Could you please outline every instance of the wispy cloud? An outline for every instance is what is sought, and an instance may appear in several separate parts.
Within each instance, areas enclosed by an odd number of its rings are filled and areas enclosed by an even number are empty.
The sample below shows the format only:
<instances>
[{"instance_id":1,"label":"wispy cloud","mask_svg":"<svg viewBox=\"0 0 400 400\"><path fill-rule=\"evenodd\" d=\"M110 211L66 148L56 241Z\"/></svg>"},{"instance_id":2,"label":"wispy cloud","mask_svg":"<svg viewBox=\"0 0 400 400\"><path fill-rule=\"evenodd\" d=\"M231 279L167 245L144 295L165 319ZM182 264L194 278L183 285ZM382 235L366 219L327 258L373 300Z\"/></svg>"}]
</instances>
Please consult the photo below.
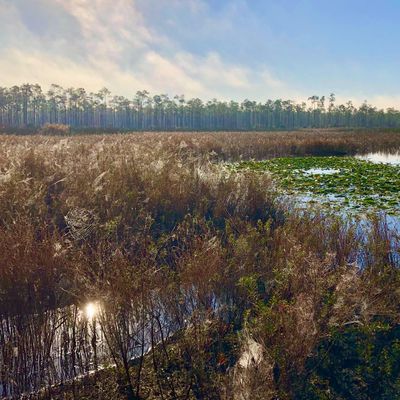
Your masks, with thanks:
<instances>
[{"instance_id":1,"label":"wispy cloud","mask_svg":"<svg viewBox=\"0 0 400 400\"><path fill-rule=\"evenodd\" d=\"M304 99L313 94L308 89L314 87L324 90L324 84L308 85L305 78L316 79L311 72L297 74L298 84L293 84L293 79L296 75L287 65L283 68L277 68L277 62L268 62L281 55L283 46L276 46L270 27L264 34L261 30L265 22L259 18L251 3L241 0L214 2L210 0L36 0L34 4L27 0L0 0L0 85L9 85L35 81L45 86L56 83L66 86L81 86L93 91L107 85L114 93L131 97L137 90L146 89L154 93L184 94L191 97L230 99L240 100L248 98L264 101L269 98L291 98L297 100ZM379 106L400 105L400 96L377 94L368 99ZM269 39L271 50L267 53L263 46ZM248 57L246 47L253 48L253 57ZM245 26L238 24L243 19L250 22ZM354 101L363 97L355 92ZM328 88L327 93L335 88Z\"/></svg>"},{"instance_id":2,"label":"wispy cloud","mask_svg":"<svg viewBox=\"0 0 400 400\"><path fill-rule=\"evenodd\" d=\"M149 27L135 1L129 0L54 0L64 13L73 18L78 28L73 46L69 43L60 43L60 48L56 51L51 47L49 52L46 40L40 39L25 26L19 14L18 5L12 6L10 2L2 3L2 10L8 14L7 20L12 19L21 36L0 60L0 68L4 84L20 83L26 81L40 82L48 85L54 82L65 85L84 86L91 90L107 85L115 92L131 96L136 90L145 88L154 92L184 93L188 96L207 98L216 97L242 97L257 96L257 88L272 89L285 86L264 69L259 71L252 71L247 67L226 62L218 52L213 51L203 55L199 55L183 50L167 36L158 33ZM191 0L187 3L193 12L203 12L205 5L201 1ZM170 5L183 6L182 0L173 0ZM7 35L12 36L15 30L9 25Z\"/></svg>"},{"instance_id":3,"label":"wispy cloud","mask_svg":"<svg viewBox=\"0 0 400 400\"><path fill-rule=\"evenodd\" d=\"M350 100L355 106L359 106L366 102L370 105L375 107L378 109L396 108L400 108L400 95L383 95L363 96L365 97L357 96L345 96L341 95L336 97L338 103L344 104Z\"/></svg>"},{"instance_id":4,"label":"wispy cloud","mask_svg":"<svg viewBox=\"0 0 400 400\"><path fill-rule=\"evenodd\" d=\"M84 87L90 90L96 90L108 84L99 70L95 70L91 67L76 63L62 56L53 56L49 58L44 58L42 53L33 51L27 52L16 49L8 51L7 57L0 57L1 84L8 86L29 82L43 84L48 87L51 83L56 83L61 84L67 87ZM130 83L139 83L133 81Z\"/></svg>"},{"instance_id":5,"label":"wispy cloud","mask_svg":"<svg viewBox=\"0 0 400 400\"><path fill-rule=\"evenodd\" d=\"M135 5L135 1L127 0L54 0L66 10L65 11L76 19L81 29L82 35L80 39L88 54L101 57L110 57L116 61L128 50L133 51L143 48L162 38L155 38L146 26L145 22L140 12Z\"/></svg>"}]
</instances>

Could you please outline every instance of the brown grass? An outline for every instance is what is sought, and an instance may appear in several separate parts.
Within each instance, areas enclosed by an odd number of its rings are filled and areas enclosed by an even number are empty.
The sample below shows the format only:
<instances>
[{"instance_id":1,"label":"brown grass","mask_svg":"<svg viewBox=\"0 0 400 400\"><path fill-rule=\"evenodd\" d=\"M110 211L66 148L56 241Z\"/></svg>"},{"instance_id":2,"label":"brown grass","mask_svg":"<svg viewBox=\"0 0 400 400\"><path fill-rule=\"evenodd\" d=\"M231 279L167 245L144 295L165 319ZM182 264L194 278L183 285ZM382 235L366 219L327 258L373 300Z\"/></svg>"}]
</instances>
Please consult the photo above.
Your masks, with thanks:
<instances>
[{"instance_id":1,"label":"brown grass","mask_svg":"<svg viewBox=\"0 0 400 400\"><path fill-rule=\"evenodd\" d=\"M117 364L111 375L114 389L108 392L100 379L92 389L92 398L188 398L240 398L242 389L252 399L269 393L268 398L294 398L300 377L307 373L307 363L320 343L348 326L372 327L378 320L392 327L399 323L400 303L398 260L394 257L398 241L380 219L376 221L370 236L361 240L355 224L319 215L299 214L288 205L277 201L268 177L247 172L242 174L229 173L219 167L214 161L289 155L347 153L399 149L398 133L344 132L230 133L147 133L108 136L46 137L3 137L0 147L0 386L7 384L15 395L32 388L38 389L50 381L70 380L94 367L80 361L94 343L91 325L77 319L78 308L88 301L97 300L104 306L98 317L110 362ZM248 386L241 389L233 369L249 336L264 348L264 357ZM89 379L68 385L64 398L78 398L94 380ZM145 343L153 348L145 357L143 348L137 365L130 367L129 357L133 343ZM61 371L54 370L55 350L65 362ZM83 365L70 368L71 354ZM358 257L365 269L354 264ZM90 361L102 363L92 354ZM44 397L53 396L49 388Z\"/></svg>"}]
</instances>

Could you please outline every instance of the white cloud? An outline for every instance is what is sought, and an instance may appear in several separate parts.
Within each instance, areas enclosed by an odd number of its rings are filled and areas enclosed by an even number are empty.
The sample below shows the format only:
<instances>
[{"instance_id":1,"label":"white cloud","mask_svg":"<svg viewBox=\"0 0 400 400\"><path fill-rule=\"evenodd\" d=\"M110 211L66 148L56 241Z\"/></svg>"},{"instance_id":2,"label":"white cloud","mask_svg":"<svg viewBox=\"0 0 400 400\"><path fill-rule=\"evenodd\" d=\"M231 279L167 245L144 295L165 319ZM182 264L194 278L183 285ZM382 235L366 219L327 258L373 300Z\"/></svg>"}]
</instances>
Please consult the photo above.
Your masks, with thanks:
<instances>
[{"instance_id":1,"label":"white cloud","mask_svg":"<svg viewBox=\"0 0 400 400\"><path fill-rule=\"evenodd\" d=\"M174 60L170 60L153 51L148 51L145 56L145 59L141 67L143 79L151 82L153 87L159 92L180 93L186 94L189 96L194 96L205 93L205 88L200 80L191 77L180 65L175 63Z\"/></svg>"},{"instance_id":2,"label":"white cloud","mask_svg":"<svg viewBox=\"0 0 400 400\"><path fill-rule=\"evenodd\" d=\"M396 107L400 109L400 95L376 95L374 96L373 96L368 99L368 103L378 108L382 108L384 109L392 107Z\"/></svg>"},{"instance_id":3,"label":"white cloud","mask_svg":"<svg viewBox=\"0 0 400 400\"><path fill-rule=\"evenodd\" d=\"M149 28L135 1L131 0L54 0L55 4L75 21L77 33L74 43L59 43L59 48L55 50L52 43L43 42L43 38L36 37L23 23L19 15L17 6L6 5L0 0L0 4L8 15L4 18L9 21L12 16L13 24L7 24L6 35L13 47L0 55L0 70L3 85L11 85L26 82L37 82L45 87L55 83L65 86L84 87L91 92L107 85L114 93L131 97L137 90L146 89L154 93L184 94L188 97L200 97L204 99L215 97L223 99L253 97L261 97L267 91L284 88L283 83L278 80L266 69L255 71L243 66L227 62L215 51L202 55L196 55L183 50L162 34L156 33ZM190 0L186 5L194 12L203 12L205 5L201 0ZM183 0L174 0L169 4L183 7Z\"/></svg>"},{"instance_id":4,"label":"white cloud","mask_svg":"<svg viewBox=\"0 0 400 400\"><path fill-rule=\"evenodd\" d=\"M381 109L394 108L400 109L400 95L393 95L377 94L379 95L365 96L364 97L358 96L354 96L336 95L336 104L345 104L350 100L354 106L358 107L366 101L370 105L376 107L377 109Z\"/></svg>"},{"instance_id":5,"label":"white cloud","mask_svg":"<svg viewBox=\"0 0 400 400\"><path fill-rule=\"evenodd\" d=\"M66 87L72 86L77 87L83 87L89 90L97 90L107 83L99 71L94 71L92 68L81 65L62 57L54 57L45 59L41 53L32 52L28 53L15 49L8 52L6 57L0 57L0 64L1 78L2 85L9 86L25 83L38 83L48 87L52 83L59 83Z\"/></svg>"},{"instance_id":6,"label":"white cloud","mask_svg":"<svg viewBox=\"0 0 400 400\"><path fill-rule=\"evenodd\" d=\"M65 9L65 11L75 18L79 24L82 32L82 41L88 53L93 56L100 57L107 57L117 61L128 50L137 50L142 48L153 42L155 38L146 27L142 16L136 7L134 1L126 0L54 0Z\"/></svg>"},{"instance_id":7,"label":"white cloud","mask_svg":"<svg viewBox=\"0 0 400 400\"><path fill-rule=\"evenodd\" d=\"M280 88L284 87L284 83L275 77L273 75L267 68L264 68L261 73L261 77L263 82L268 86L272 88Z\"/></svg>"},{"instance_id":8,"label":"white cloud","mask_svg":"<svg viewBox=\"0 0 400 400\"><path fill-rule=\"evenodd\" d=\"M188 51L184 41L180 44L178 37L185 34L185 27L174 36L173 27L159 31L150 13L157 7L158 19L167 6L170 14L190 16L192 22L201 21L199 39L209 31L215 36L222 32L231 34L235 27L232 23L237 15L245 11L245 4L241 1L233 2L224 8L224 14L213 17L210 6L203 0L37 0L41 7L32 8L40 18L30 19L23 5L29 0L0 0L0 24L2 32L0 36L0 85L10 86L27 82L35 82L47 87L53 82L65 86L83 87L92 92L106 85L113 93L131 97L138 90L146 89L153 93L184 94L188 97L199 97L205 100L212 98L242 100L246 98L262 101L277 98L292 99L299 102L307 99L311 93L296 89L286 83L285 76L278 76L268 65L250 66L228 60L210 44ZM400 96L391 96L383 94L368 97L368 102L382 109L391 106L400 107ZM365 99L360 96L350 98L356 106L361 104ZM34 31L42 23L46 24L45 34ZM336 103L345 103L350 99L339 95ZM46 23L51 15L55 17L56 22ZM52 13L45 13L51 7Z\"/></svg>"},{"instance_id":9,"label":"white cloud","mask_svg":"<svg viewBox=\"0 0 400 400\"><path fill-rule=\"evenodd\" d=\"M212 52L207 55L204 59L197 59L186 53L186 60L188 70L193 71L194 74L198 74L211 84L220 84L235 88L250 88L250 83L248 79L249 70L243 67L229 64L223 61L218 53ZM185 57L183 54L177 56L177 61Z\"/></svg>"},{"instance_id":10,"label":"white cloud","mask_svg":"<svg viewBox=\"0 0 400 400\"><path fill-rule=\"evenodd\" d=\"M89 91L95 91L106 85L115 94L131 97L138 90L146 89L153 93L184 94L188 97L199 97L205 100L212 98L241 100L248 98L263 101L269 98L290 98L298 101L306 99L310 93L303 94L291 88L267 66L263 65L256 69L225 60L217 51L194 54L180 47L165 31L160 33L152 28L141 11L140 0L40 0L44 4L48 2L57 8L59 14L68 16L74 25L73 30L63 25L65 40L55 42L50 36L43 37L36 35L24 24L20 8L23 0L14 3L8 0L0 0L0 22L3 26L3 36L0 40L8 45L0 49L0 67L1 85L9 86L26 82L36 82L48 87L52 82L65 86L84 87ZM203 17L209 7L203 0L158 0L161 6L187 8ZM390 104L400 104L400 98L377 96L369 100L384 108ZM230 18L225 18L220 24L228 23ZM66 39L76 34L73 41Z\"/></svg>"}]
</instances>

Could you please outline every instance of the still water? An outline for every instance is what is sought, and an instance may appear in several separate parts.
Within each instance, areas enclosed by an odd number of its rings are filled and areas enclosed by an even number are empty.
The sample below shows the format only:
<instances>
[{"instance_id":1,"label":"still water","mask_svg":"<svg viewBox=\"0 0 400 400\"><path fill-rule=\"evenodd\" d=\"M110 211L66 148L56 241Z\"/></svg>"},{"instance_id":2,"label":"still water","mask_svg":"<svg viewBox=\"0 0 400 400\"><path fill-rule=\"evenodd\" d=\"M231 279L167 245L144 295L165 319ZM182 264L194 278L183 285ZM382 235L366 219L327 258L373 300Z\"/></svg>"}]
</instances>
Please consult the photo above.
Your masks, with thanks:
<instances>
[{"instance_id":1,"label":"still water","mask_svg":"<svg viewBox=\"0 0 400 400\"><path fill-rule=\"evenodd\" d=\"M356 155L355 158L372 162L373 163L382 163L394 165L400 165L400 152L392 153L378 152L374 152L376 153L369 153L362 155Z\"/></svg>"}]
</instances>

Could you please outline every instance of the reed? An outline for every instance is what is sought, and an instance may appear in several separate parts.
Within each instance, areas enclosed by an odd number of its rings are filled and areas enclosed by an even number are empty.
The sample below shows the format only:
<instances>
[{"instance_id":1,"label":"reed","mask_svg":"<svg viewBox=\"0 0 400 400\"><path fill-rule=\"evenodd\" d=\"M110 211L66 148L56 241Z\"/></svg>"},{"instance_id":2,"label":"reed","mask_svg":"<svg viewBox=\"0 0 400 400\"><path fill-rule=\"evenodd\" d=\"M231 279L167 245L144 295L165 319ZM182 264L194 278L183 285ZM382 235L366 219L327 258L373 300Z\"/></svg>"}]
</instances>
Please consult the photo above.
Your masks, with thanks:
<instances>
[{"instance_id":1,"label":"reed","mask_svg":"<svg viewBox=\"0 0 400 400\"><path fill-rule=\"evenodd\" d=\"M386 225L384 216L371 220L369 233L361 235L358 224L317 213L303 213L277 199L269 177L248 171L238 173L225 170L217 161L308 154L324 151L354 153L398 148L400 136L395 132L378 133L365 132L236 133L148 133L116 135L2 137L0 150L0 391L14 396L33 391L31 398L180 398L184 399L263 398L334 398L355 390L366 398L366 387L380 378L384 383L374 395L385 399L398 394L398 350L400 309L399 236ZM351 348L355 368L343 371L345 378L339 386L335 382L350 343L357 342L361 345ZM260 356L245 368L239 363L252 340L257 344ZM85 306L95 303L98 309L93 315L85 315ZM385 360L385 369L370 369ZM331 348L341 352L338 360Z\"/></svg>"}]
</instances>

